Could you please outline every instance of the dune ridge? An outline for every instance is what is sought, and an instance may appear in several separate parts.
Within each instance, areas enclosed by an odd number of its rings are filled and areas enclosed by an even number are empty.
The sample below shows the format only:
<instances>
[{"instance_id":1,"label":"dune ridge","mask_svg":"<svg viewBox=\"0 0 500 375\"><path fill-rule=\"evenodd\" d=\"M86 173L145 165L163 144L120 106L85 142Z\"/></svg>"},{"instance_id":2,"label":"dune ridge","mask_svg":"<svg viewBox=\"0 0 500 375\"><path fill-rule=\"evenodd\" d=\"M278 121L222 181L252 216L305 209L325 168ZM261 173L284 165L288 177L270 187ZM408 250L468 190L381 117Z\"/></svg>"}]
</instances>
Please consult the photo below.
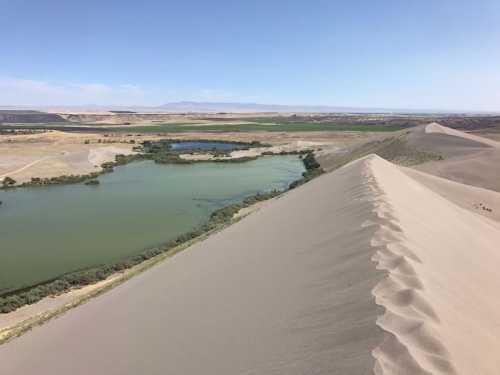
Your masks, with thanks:
<instances>
[{"instance_id":1,"label":"dune ridge","mask_svg":"<svg viewBox=\"0 0 500 375\"><path fill-rule=\"evenodd\" d=\"M500 143L496 141L486 138L454 129L449 127L443 126L435 122L429 124L425 126L425 133L430 134L435 133L440 134L444 134L461 138L486 145L492 147L496 148L500 148Z\"/></svg>"},{"instance_id":2,"label":"dune ridge","mask_svg":"<svg viewBox=\"0 0 500 375\"><path fill-rule=\"evenodd\" d=\"M370 183L372 192L371 199L374 206L373 211L378 217L378 229L371 240L371 244L375 251L372 259L376 264L377 269L385 271L388 275L372 289L377 304L385 308L385 313L377 318L377 324L385 333L383 342L372 351L376 360L374 371L376 375L402 374L403 373L428 375L436 372L455 374L448 352L432 328L432 324L440 320L430 303L419 292L424 289L422 281L416 271L414 265L422 261L405 242L405 237L392 204L380 185L377 175L385 167L376 156L368 156L365 177Z\"/></svg>"},{"instance_id":3,"label":"dune ridge","mask_svg":"<svg viewBox=\"0 0 500 375\"><path fill-rule=\"evenodd\" d=\"M414 374L494 374L498 372L500 362L495 353L500 344L500 305L496 296L499 283L494 266L500 264L500 252L497 247L500 240L500 228L497 223L457 206L403 173L399 168L376 156L366 157L365 178L371 182L371 197L378 220L378 229L373 236L371 244L376 251L372 259L377 264L377 268L386 272L386 276L372 291L377 303L385 308L385 313L377 318L377 325L385 332L383 342L372 351L376 361L374 371L376 375Z\"/></svg>"},{"instance_id":4,"label":"dune ridge","mask_svg":"<svg viewBox=\"0 0 500 375\"><path fill-rule=\"evenodd\" d=\"M246 218L111 291L27 334L0 347L0 364L7 375L41 375L105 373L115 375L145 373L222 374L302 374L306 373L400 375L497 375L500 367L500 311L498 266L500 262L500 223L461 207L426 186L399 167L375 155L369 155L322 176L269 203Z\"/></svg>"}]
</instances>

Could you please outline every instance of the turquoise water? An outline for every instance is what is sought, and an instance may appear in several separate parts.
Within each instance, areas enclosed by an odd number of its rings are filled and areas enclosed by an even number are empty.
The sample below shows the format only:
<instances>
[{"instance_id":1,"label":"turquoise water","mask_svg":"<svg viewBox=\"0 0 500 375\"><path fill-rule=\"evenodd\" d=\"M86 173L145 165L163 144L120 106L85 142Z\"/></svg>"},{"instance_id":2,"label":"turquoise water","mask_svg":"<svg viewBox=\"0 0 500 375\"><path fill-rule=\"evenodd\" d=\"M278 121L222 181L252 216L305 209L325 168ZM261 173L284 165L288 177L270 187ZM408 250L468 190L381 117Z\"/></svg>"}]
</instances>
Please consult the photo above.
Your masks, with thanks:
<instances>
[{"instance_id":1,"label":"turquoise water","mask_svg":"<svg viewBox=\"0 0 500 375\"><path fill-rule=\"evenodd\" d=\"M116 260L170 240L206 221L214 210L258 192L285 188L291 181L299 179L305 167L297 156L276 156L263 158L243 163L203 163L188 165L160 165L149 161L137 162L116 168L115 172L99 176L100 186L72 185L25 188L0 192L0 200L4 202L0 207L0 293L53 278L64 273Z\"/></svg>"}]
</instances>

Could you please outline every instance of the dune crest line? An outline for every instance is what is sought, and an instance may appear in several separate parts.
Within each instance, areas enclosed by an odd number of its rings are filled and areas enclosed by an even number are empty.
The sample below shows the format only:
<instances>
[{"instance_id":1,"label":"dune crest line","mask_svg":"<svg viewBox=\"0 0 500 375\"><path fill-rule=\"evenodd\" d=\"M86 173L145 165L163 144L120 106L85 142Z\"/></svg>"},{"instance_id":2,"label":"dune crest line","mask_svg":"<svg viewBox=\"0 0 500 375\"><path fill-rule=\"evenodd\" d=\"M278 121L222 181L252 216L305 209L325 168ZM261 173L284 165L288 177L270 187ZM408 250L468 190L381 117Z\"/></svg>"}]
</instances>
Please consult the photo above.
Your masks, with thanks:
<instances>
[{"instance_id":1,"label":"dune crest line","mask_svg":"<svg viewBox=\"0 0 500 375\"><path fill-rule=\"evenodd\" d=\"M386 272L386 276L372 290L376 303L385 309L385 313L377 318L376 324L384 331L384 339L372 352L375 361L374 374L379 375L408 374L494 374L499 364L493 352L500 342L500 332L485 327L498 327L498 303L491 288L497 280L494 270L487 264L499 262L499 252L495 250L495 243L499 238L499 228L497 224L459 207L407 176L394 165L377 156L372 155L365 158L363 176L370 190L366 197L373 203L377 228L370 243L375 251L372 258L378 269ZM472 289L476 286L485 295L476 296L466 289Z\"/></svg>"},{"instance_id":2,"label":"dune crest line","mask_svg":"<svg viewBox=\"0 0 500 375\"><path fill-rule=\"evenodd\" d=\"M117 375L142 373L223 374L302 374L311 372L332 374L421 375L498 375L500 338L500 312L498 265L500 261L500 223L455 204L408 174L401 168L375 155L368 155L299 187L272 201L251 215L84 305L0 347L2 370L9 375L106 373ZM464 184L456 193L466 194ZM450 191L458 187L449 183Z\"/></svg>"},{"instance_id":3,"label":"dune crest line","mask_svg":"<svg viewBox=\"0 0 500 375\"><path fill-rule=\"evenodd\" d=\"M424 287L415 267L415 263L421 263L420 259L405 242L405 236L394 213L394 209L378 182L372 163L377 162L376 157L369 157L366 162L364 176L371 191L370 197L374 207L373 211L380 220L378 224L379 228L371 241L372 247L377 250L371 259L376 263L377 269L387 271L386 278L377 284L372 291L377 303L386 309L385 313L377 319L377 325L385 331L383 343L372 351L376 361L374 371L375 375L392 374L399 374L408 371L413 374L432 374L436 372L450 374L456 373L450 360L448 351L433 328L433 324L439 324L439 318L429 302L423 297L421 292Z\"/></svg>"}]
</instances>

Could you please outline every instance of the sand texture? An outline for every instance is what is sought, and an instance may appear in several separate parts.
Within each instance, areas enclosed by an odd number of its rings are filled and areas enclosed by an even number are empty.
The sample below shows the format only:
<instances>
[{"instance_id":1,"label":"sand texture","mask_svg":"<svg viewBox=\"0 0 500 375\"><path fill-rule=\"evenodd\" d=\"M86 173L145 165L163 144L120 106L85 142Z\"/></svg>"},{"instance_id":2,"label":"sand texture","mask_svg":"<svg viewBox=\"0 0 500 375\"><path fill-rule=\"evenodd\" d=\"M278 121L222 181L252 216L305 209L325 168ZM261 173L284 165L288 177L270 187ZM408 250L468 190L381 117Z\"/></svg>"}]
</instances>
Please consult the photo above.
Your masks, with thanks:
<instances>
[{"instance_id":1,"label":"sand texture","mask_svg":"<svg viewBox=\"0 0 500 375\"><path fill-rule=\"evenodd\" d=\"M105 374L372 374L468 374L497 375L500 367L500 301L498 297L500 253L500 223L454 203L399 167L376 156L369 155L321 177L271 202L234 225L86 304L0 347L1 373L10 375Z\"/></svg>"},{"instance_id":2,"label":"sand texture","mask_svg":"<svg viewBox=\"0 0 500 375\"><path fill-rule=\"evenodd\" d=\"M472 134L449 128L448 128L435 123L425 126L425 134L421 134L419 139L418 146L424 148L430 148L441 153L444 157L444 160L425 163L417 167L418 169L428 173L465 184L475 186L500 192L500 142Z\"/></svg>"},{"instance_id":3,"label":"sand texture","mask_svg":"<svg viewBox=\"0 0 500 375\"><path fill-rule=\"evenodd\" d=\"M500 148L500 143L494 140L493 140L479 136L443 126L437 123L432 123L425 126L425 132L429 134L437 133L438 134L444 134L448 135L462 138L467 139L471 141L476 142L487 145L491 147Z\"/></svg>"}]
</instances>

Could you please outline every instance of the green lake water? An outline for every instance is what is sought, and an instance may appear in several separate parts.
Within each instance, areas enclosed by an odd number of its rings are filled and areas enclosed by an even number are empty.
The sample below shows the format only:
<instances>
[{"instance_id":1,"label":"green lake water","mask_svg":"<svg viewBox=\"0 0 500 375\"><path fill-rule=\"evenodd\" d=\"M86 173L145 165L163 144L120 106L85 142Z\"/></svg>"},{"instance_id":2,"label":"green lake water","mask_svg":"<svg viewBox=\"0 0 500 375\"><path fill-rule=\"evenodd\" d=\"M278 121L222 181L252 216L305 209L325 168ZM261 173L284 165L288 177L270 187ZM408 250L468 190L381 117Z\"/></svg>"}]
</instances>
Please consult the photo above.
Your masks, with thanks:
<instances>
[{"instance_id":1,"label":"green lake water","mask_svg":"<svg viewBox=\"0 0 500 375\"><path fill-rule=\"evenodd\" d=\"M189 165L160 165L149 161L137 162L116 168L114 172L99 177L100 186L89 186L82 184L58 186L24 188L0 192L0 249L0 293L41 282L68 272L117 260L170 240L208 220L210 213L217 209L260 191L286 188L290 182L301 177L305 167L297 156L273 156L242 163L201 163Z\"/></svg>"}]
</instances>

